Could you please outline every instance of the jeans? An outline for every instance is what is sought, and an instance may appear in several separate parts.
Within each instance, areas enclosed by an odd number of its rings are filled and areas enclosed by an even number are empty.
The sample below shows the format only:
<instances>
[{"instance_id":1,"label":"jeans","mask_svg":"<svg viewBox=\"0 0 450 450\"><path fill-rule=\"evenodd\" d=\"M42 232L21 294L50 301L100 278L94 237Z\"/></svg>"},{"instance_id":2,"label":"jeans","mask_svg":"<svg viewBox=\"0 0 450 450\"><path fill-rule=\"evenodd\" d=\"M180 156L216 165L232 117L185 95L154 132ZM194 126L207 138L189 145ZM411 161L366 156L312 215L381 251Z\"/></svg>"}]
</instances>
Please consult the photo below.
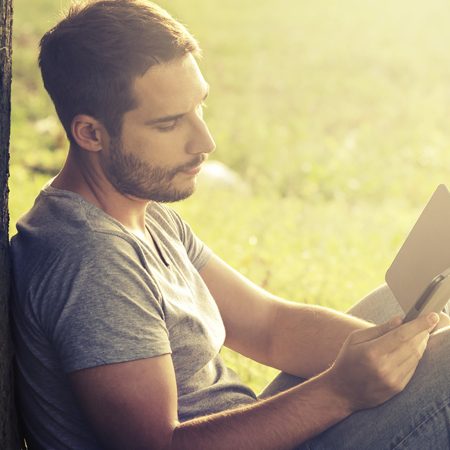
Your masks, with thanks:
<instances>
[{"instance_id":1,"label":"jeans","mask_svg":"<svg viewBox=\"0 0 450 450\"><path fill-rule=\"evenodd\" d=\"M383 450L387 449L398 450L450 450L450 326L432 334L426 351L412 379L402 392L378 407L359 411L298 447L297 450ZM372 292L348 312L353 315L377 323L382 323L395 315L403 313L388 287L384 285ZM262 392L262 398L275 394L304 381L294 376L282 373ZM446 308L447 314L450 302Z\"/></svg>"}]
</instances>

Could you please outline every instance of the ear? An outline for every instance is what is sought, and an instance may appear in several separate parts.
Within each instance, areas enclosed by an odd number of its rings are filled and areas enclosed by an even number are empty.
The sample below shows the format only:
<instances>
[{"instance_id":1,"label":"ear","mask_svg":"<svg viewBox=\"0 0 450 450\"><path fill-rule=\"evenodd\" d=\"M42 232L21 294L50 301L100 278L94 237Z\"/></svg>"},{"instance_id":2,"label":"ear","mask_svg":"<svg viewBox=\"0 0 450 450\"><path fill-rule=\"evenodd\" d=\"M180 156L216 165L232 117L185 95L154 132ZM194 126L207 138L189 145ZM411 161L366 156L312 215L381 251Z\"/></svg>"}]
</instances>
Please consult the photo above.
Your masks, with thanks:
<instances>
[{"instance_id":1,"label":"ear","mask_svg":"<svg viewBox=\"0 0 450 450\"><path fill-rule=\"evenodd\" d=\"M103 149L103 143L107 137L108 134L104 126L96 119L89 115L79 114L74 117L71 124L71 130L73 138L79 147L88 151L97 152Z\"/></svg>"}]
</instances>

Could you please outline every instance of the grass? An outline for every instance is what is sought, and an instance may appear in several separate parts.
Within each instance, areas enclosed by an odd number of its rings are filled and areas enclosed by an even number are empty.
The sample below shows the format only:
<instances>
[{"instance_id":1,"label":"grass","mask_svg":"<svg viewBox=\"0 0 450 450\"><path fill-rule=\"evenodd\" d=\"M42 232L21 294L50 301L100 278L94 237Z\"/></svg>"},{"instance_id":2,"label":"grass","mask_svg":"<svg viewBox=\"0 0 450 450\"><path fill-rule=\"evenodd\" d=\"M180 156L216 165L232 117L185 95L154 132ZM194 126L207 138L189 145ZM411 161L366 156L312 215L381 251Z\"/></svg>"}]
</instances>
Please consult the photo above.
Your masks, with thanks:
<instances>
[{"instance_id":1,"label":"grass","mask_svg":"<svg viewBox=\"0 0 450 450\"><path fill-rule=\"evenodd\" d=\"M301 2L293 0L267 1L172 0L159 2L189 26L204 47L202 69L212 87L206 115L217 144L216 157L238 172L251 187L251 194L243 195L219 189L200 188L196 196L175 206L203 239L228 262L256 282L282 297L344 309L382 282L386 269L436 184L448 181L450 131L450 55L446 45L450 37L450 4L441 0L420 1L356 0ZM13 110L11 149L11 223L30 207L40 187L63 161L67 145L51 105L42 88L36 64L38 38L57 21L58 11L68 2L15 0ZM226 360L256 389L260 389L274 373L227 351Z\"/></svg>"}]
</instances>

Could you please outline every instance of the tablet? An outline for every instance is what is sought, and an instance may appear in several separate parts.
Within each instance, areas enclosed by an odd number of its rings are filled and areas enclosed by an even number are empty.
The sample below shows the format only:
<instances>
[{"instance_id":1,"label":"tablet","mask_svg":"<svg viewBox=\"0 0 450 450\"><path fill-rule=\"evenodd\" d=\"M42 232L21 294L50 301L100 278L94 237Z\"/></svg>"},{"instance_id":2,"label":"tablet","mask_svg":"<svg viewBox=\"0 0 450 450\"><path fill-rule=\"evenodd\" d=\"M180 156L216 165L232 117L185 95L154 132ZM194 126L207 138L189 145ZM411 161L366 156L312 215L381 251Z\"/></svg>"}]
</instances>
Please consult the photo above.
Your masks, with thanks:
<instances>
[{"instance_id":1,"label":"tablet","mask_svg":"<svg viewBox=\"0 0 450 450\"><path fill-rule=\"evenodd\" d=\"M388 285L405 313L405 321L411 320L419 315L441 311L450 298L450 241L450 193L445 185L439 185L422 212L388 270L385 278Z\"/></svg>"}]
</instances>

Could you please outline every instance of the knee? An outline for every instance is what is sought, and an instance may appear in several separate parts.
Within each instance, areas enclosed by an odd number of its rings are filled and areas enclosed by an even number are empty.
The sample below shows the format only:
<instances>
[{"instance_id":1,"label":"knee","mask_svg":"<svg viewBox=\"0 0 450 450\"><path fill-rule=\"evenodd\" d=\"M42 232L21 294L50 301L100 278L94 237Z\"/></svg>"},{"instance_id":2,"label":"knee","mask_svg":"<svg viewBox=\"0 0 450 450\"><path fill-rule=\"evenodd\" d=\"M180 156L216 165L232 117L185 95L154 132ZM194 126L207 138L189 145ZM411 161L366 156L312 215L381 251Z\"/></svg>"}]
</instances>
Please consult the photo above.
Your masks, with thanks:
<instances>
[{"instance_id":1,"label":"knee","mask_svg":"<svg viewBox=\"0 0 450 450\"><path fill-rule=\"evenodd\" d=\"M376 323L381 323L386 321L396 315L400 314L404 314L389 287L385 283L371 292L349 310L348 313L363 319Z\"/></svg>"}]
</instances>

